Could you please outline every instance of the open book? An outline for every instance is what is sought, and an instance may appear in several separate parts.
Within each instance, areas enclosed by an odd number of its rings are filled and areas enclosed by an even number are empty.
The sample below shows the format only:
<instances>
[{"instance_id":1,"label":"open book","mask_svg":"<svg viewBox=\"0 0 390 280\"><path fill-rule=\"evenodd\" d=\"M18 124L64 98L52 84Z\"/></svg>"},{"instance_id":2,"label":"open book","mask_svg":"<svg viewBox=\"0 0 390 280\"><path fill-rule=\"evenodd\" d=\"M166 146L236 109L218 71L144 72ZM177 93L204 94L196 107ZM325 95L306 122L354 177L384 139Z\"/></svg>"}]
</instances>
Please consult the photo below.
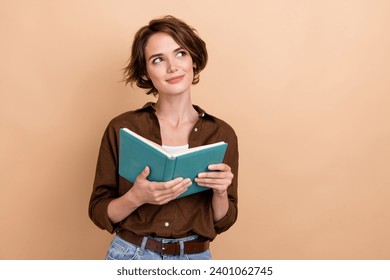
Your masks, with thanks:
<instances>
[{"instance_id":1,"label":"open book","mask_svg":"<svg viewBox=\"0 0 390 280\"><path fill-rule=\"evenodd\" d=\"M192 180L192 184L185 193L181 194L178 198L182 197L203 191L208 190L208 188L197 185L194 181L198 174L202 172L208 171L208 165L222 163L227 147L227 143L222 142L191 148L174 154L170 154L161 146L145 138L126 128L120 128L119 159L119 175L133 183L138 175L146 166L150 166L150 174L147 180L162 182L168 181L178 177L189 178Z\"/></svg>"}]
</instances>

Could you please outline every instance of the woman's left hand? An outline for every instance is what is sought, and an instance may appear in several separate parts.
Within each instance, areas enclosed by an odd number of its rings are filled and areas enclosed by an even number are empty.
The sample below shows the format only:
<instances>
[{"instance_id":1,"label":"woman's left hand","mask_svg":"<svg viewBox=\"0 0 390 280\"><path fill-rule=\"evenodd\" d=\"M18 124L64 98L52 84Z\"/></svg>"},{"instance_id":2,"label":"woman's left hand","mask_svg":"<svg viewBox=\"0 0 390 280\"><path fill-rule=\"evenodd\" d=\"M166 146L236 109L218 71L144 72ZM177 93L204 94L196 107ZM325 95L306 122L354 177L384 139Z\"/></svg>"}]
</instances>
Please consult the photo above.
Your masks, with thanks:
<instances>
[{"instance_id":1,"label":"woman's left hand","mask_svg":"<svg viewBox=\"0 0 390 280\"><path fill-rule=\"evenodd\" d=\"M212 164L208 166L209 172L203 172L198 174L197 178L195 178L195 182L200 186L208 187L213 189L214 193L220 194L224 194L227 190L230 185L231 185L234 175L231 171L231 167L226 164L223 163L219 164Z\"/></svg>"}]
</instances>

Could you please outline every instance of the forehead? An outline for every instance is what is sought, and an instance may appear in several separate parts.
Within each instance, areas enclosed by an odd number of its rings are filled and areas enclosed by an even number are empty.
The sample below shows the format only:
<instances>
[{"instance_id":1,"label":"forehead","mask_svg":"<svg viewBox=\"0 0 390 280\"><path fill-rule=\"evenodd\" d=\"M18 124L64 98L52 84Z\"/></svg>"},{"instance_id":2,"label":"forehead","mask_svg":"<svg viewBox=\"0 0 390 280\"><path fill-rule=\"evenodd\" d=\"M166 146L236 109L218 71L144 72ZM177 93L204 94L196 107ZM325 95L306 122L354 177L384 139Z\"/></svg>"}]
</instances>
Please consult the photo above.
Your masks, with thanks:
<instances>
[{"instance_id":1,"label":"forehead","mask_svg":"<svg viewBox=\"0 0 390 280\"><path fill-rule=\"evenodd\" d=\"M145 47L145 52L146 56L147 56L159 53L167 53L172 52L178 48L180 47L177 43L169 34L160 32L154 34L149 38Z\"/></svg>"}]
</instances>

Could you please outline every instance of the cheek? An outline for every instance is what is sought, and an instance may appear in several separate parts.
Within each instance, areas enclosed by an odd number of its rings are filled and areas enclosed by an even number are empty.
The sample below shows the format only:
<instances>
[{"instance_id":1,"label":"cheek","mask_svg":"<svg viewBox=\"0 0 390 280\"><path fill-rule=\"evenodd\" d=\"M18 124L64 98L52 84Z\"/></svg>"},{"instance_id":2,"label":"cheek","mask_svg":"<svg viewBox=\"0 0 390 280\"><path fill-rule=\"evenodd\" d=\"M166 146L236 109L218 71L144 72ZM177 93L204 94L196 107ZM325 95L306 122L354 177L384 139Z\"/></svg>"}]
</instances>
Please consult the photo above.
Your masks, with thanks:
<instances>
[{"instance_id":1,"label":"cheek","mask_svg":"<svg viewBox=\"0 0 390 280\"><path fill-rule=\"evenodd\" d=\"M194 75L194 65L192 61L193 60L189 60L182 64L182 69L184 69L186 73L193 77Z\"/></svg>"},{"instance_id":2,"label":"cheek","mask_svg":"<svg viewBox=\"0 0 390 280\"><path fill-rule=\"evenodd\" d=\"M160 73L159 69L154 68L152 69L148 67L147 66L147 71L148 77L152 82L153 84L157 83L162 74Z\"/></svg>"},{"instance_id":3,"label":"cheek","mask_svg":"<svg viewBox=\"0 0 390 280\"><path fill-rule=\"evenodd\" d=\"M191 66L188 71L190 71L187 73L191 74L188 76L190 76L191 82L192 83L194 76L194 68L192 64Z\"/></svg>"},{"instance_id":4,"label":"cheek","mask_svg":"<svg viewBox=\"0 0 390 280\"><path fill-rule=\"evenodd\" d=\"M191 58L187 61L187 67L188 71L192 71L193 73L193 67L194 69L195 65Z\"/></svg>"}]
</instances>

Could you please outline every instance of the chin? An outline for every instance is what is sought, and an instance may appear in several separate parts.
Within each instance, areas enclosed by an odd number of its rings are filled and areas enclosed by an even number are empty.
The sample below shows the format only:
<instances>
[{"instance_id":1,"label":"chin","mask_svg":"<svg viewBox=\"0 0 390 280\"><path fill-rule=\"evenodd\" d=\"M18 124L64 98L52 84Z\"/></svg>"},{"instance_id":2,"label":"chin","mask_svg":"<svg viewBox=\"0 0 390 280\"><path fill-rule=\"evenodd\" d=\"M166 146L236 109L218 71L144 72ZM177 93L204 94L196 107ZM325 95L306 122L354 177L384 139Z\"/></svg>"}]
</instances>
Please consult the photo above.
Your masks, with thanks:
<instances>
[{"instance_id":1,"label":"chin","mask_svg":"<svg viewBox=\"0 0 390 280\"><path fill-rule=\"evenodd\" d=\"M187 93L191 92L190 91L191 84L190 86L181 84L177 84L172 86L166 87L162 90L160 91L159 89L159 93L160 92L166 95L178 95Z\"/></svg>"}]
</instances>

